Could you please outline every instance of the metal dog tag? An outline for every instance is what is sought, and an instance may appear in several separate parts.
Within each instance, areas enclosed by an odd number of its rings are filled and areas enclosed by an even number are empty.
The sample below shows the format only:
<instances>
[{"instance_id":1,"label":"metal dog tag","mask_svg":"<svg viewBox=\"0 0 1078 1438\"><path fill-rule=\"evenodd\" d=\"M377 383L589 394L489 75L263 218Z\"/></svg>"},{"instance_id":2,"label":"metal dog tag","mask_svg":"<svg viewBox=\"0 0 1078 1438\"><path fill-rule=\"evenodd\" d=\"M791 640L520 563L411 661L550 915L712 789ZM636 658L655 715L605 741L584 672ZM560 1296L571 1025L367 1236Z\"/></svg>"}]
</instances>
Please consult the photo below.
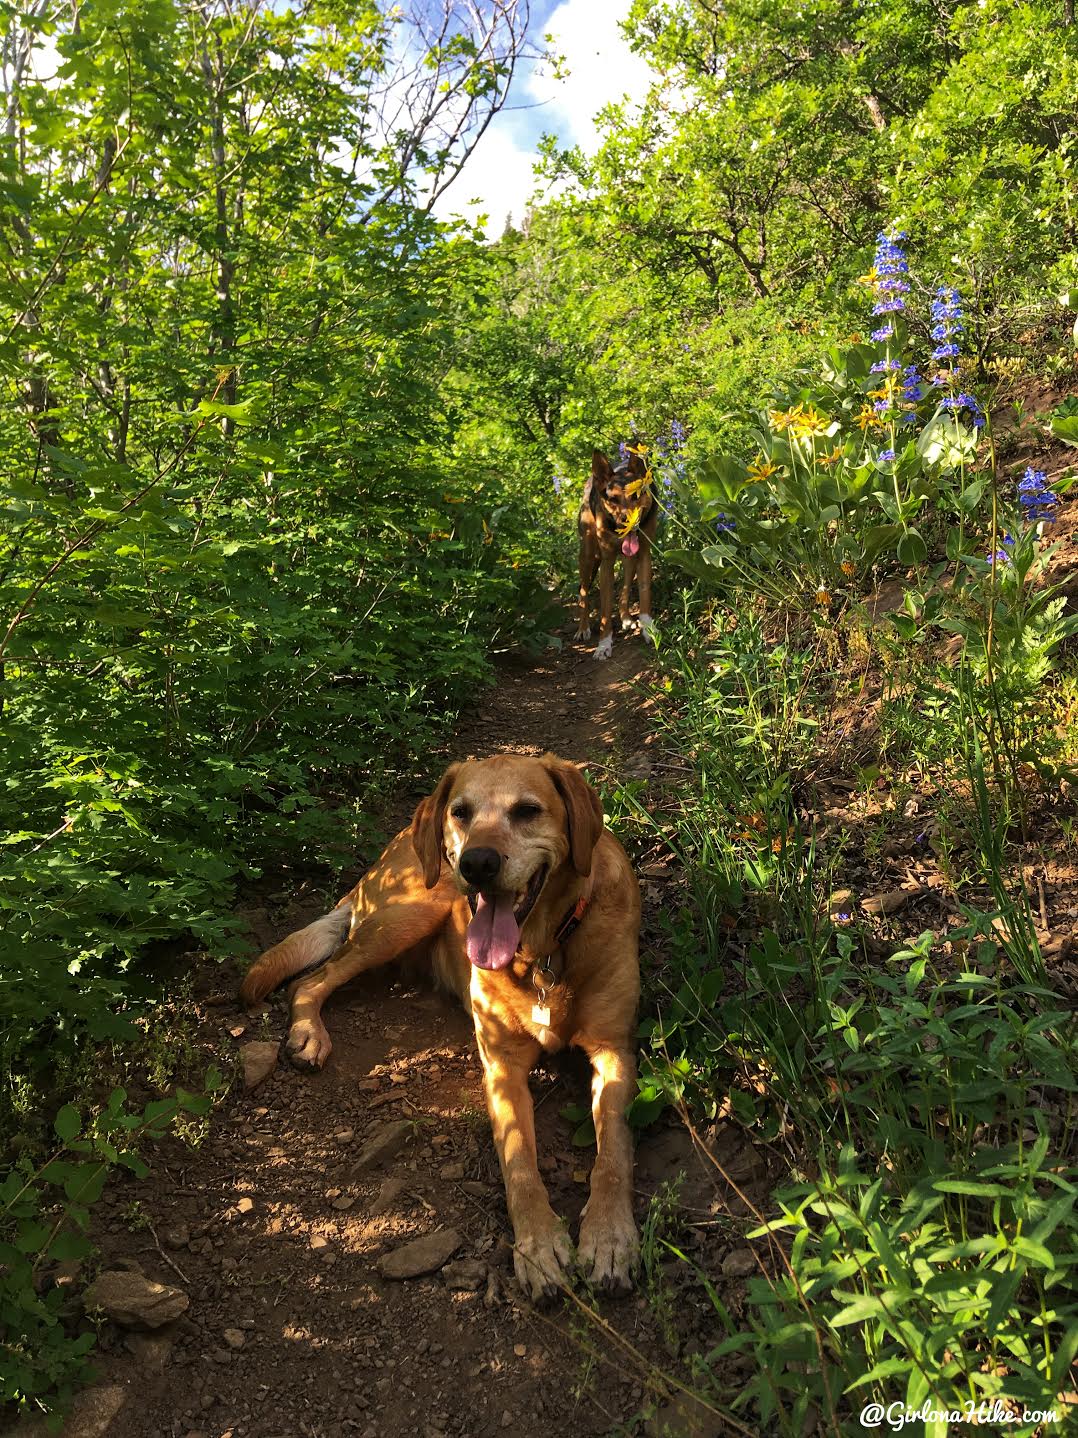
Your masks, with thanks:
<instances>
[{"instance_id":1,"label":"metal dog tag","mask_svg":"<svg viewBox=\"0 0 1078 1438\"><path fill-rule=\"evenodd\" d=\"M551 1013L549 1007L536 1003L531 1010L532 1023L545 1028L550 1026Z\"/></svg>"}]
</instances>

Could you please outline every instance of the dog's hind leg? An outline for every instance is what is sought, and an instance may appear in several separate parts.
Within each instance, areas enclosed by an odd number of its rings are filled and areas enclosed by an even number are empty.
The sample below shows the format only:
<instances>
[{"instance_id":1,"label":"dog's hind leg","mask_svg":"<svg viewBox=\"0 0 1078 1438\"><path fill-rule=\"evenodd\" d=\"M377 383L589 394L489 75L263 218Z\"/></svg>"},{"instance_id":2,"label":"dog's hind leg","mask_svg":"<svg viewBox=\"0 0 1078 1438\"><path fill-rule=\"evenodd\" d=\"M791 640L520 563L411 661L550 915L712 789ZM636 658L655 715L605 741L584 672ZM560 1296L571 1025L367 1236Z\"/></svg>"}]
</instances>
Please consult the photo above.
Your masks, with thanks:
<instances>
[{"instance_id":1,"label":"dog's hind leg","mask_svg":"<svg viewBox=\"0 0 1078 1438\"><path fill-rule=\"evenodd\" d=\"M585 535L581 544L579 567L580 578L579 589L579 620L575 638L586 640L590 638L590 616L589 593L599 565L598 549L591 538Z\"/></svg>"},{"instance_id":2,"label":"dog's hind leg","mask_svg":"<svg viewBox=\"0 0 1078 1438\"><path fill-rule=\"evenodd\" d=\"M324 1000L337 987L362 971L385 964L433 937L445 925L458 894L445 871L429 889L409 831L398 834L347 897L328 914L283 940L255 961L241 987L242 1001L249 1006L291 979L291 1027L287 1044L288 1054L301 1066L322 1067L332 1047L319 1015Z\"/></svg>"},{"instance_id":3,"label":"dog's hind leg","mask_svg":"<svg viewBox=\"0 0 1078 1438\"><path fill-rule=\"evenodd\" d=\"M446 922L457 894L450 884L443 883L422 900L379 909L354 927L346 944L317 972L299 979L292 988L289 1032L286 1042L287 1056L299 1068L320 1069L325 1063L333 1046L320 1016L322 1005L333 991L357 975L390 962L434 937Z\"/></svg>"}]
</instances>

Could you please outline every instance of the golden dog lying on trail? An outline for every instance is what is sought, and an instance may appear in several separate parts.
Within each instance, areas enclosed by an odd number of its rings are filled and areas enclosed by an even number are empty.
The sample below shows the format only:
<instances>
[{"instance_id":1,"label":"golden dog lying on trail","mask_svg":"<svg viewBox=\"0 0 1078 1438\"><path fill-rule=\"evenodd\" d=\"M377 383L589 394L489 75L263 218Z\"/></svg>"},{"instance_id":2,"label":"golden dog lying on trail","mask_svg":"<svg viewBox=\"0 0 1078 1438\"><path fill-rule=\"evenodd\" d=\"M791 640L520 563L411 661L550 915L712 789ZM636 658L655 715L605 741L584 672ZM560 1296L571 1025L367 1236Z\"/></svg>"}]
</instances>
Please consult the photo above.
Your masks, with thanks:
<instances>
[{"instance_id":1,"label":"golden dog lying on trail","mask_svg":"<svg viewBox=\"0 0 1078 1438\"><path fill-rule=\"evenodd\" d=\"M415 950L429 951L436 976L459 996L474 1018L488 1105L515 1238L514 1259L518 1282L535 1298L550 1296L565 1279L573 1251L539 1176L528 1074L540 1052L575 1045L587 1052L593 1068L593 1112L598 1148L576 1254L587 1277L606 1291L627 1291L638 1248L632 1209L632 1145L625 1112L635 1092L634 1024L639 990L638 956L639 890L623 848L604 826L600 802L574 765L547 754L541 759L503 755L452 765L372 868L333 911L285 939L258 958L242 984L242 1000L250 1005L292 977L289 1055L300 1067L321 1068L332 1046L319 1012L327 996L351 977Z\"/></svg>"}]
</instances>

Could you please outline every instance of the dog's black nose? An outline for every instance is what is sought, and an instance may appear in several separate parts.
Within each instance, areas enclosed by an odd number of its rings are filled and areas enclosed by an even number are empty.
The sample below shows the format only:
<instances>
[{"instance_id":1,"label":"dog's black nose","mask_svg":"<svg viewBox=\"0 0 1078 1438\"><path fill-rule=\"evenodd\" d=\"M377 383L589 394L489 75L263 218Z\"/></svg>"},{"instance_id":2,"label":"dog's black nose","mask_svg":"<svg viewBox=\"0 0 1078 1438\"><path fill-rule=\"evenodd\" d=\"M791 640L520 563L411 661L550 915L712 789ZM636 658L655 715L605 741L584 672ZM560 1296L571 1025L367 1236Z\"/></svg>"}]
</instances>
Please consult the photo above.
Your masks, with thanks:
<instances>
[{"instance_id":1,"label":"dog's black nose","mask_svg":"<svg viewBox=\"0 0 1078 1438\"><path fill-rule=\"evenodd\" d=\"M488 847L473 847L462 852L459 862L460 873L468 884L480 890L489 885L497 876L501 868L502 858L496 850Z\"/></svg>"}]
</instances>

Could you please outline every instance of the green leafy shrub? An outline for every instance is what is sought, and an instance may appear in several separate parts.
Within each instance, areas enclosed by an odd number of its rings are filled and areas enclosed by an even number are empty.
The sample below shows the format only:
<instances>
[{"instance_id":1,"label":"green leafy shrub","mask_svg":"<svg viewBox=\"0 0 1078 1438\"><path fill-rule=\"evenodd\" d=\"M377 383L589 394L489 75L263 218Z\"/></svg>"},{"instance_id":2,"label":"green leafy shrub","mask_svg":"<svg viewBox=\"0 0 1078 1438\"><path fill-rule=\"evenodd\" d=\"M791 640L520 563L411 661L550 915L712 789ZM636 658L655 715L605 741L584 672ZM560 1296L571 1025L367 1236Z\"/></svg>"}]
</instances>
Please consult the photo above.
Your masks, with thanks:
<instances>
[{"instance_id":1,"label":"green leafy shrub","mask_svg":"<svg viewBox=\"0 0 1078 1438\"><path fill-rule=\"evenodd\" d=\"M457 710L490 680L490 652L542 632L549 609L541 559L546 547L524 484L462 443L465 420L447 385L486 261L472 237L439 224L417 203L400 155L359 148L356 170L338 164L341 142L381 81L395 23L371 6L350 13L346 38L309 33L302 17L207 7L206 65L191 67L189 16L168 7L120 7L48 23L60 59L47 83L21 64L8 102L19 142L0 142L0 183L19 218L2 290L14 323L0 354L13 401L0 413L0 696L5 716L0 742L0 1062L14 1080L0 1100L0 1136L33 1106L33 1084L58 1075L86 1044L127 1034L130 1016L153 996L138 971L148 944L184 937L219 954L236 943L226 915L237 883L270 866L350 867L376 844L384 796L400 775L411 781ZM6 53L29 57L42 36L16 9L2 20Z\"/></svg>"},{"instance_id":2,"label":"green leafy shrub","mask_svg":"<svg viewBox=\"0 0 1078 1438\"><path fill-rule=\"evenodd\" d=\"M140 1112L129 1109L124 1089L115 1088L98 1115L86 1121L74 1105L63 1105L52 1126L60 1142L44 1163L36 1163L22 1156L0 1182L0 1404L20 1412L48 1412L51 1426L59 1427L61 1413L79 1386L93 1375L89 1359L97 1337L94 1329L78 1322L69 1302L71 1289L55 1281L65 1265L84 1263L94 1252L87 1236L91 1208L100 1198L111 1172L126 1170L139 1176L149 1171L138 1147L157 1141L187 1117L204 1117L222 1080L213 1069L206 1077L207 1094L197 1095L178 1088L174 1096L153 1101Z\"/></svg>"},{"instance_id":3,"label":"green leafy shrub","mask_svg":"<svg viewBox=\"0 0 1078 1438\"><path fill-rule=\"evenodd\" d=\"M928 544L916 524L937 506L963 517L974 513L986 494L984 478L967 481L967 469L975 462L985 417L977 400L964 389L957 339L965 326L957 292L941 287L932 306L931 379L911 359L905 295L910 287L902 234L891 230L879 234L875 263L865 279L876 298L874 314L880 322L867 343L831 348L814 377L799 376L796 388L776 388L773 406L759 416L750 437L756 455L699 458L695 480L701 504L685 495L703 527L716 533L697 550L674 549L669 556L699 576L718 578L717 570L771 594L794 587L827 608L833 591L869 569L891 550L900 567L919 566L928 558Z\"/></svg>"}]
</instances>

